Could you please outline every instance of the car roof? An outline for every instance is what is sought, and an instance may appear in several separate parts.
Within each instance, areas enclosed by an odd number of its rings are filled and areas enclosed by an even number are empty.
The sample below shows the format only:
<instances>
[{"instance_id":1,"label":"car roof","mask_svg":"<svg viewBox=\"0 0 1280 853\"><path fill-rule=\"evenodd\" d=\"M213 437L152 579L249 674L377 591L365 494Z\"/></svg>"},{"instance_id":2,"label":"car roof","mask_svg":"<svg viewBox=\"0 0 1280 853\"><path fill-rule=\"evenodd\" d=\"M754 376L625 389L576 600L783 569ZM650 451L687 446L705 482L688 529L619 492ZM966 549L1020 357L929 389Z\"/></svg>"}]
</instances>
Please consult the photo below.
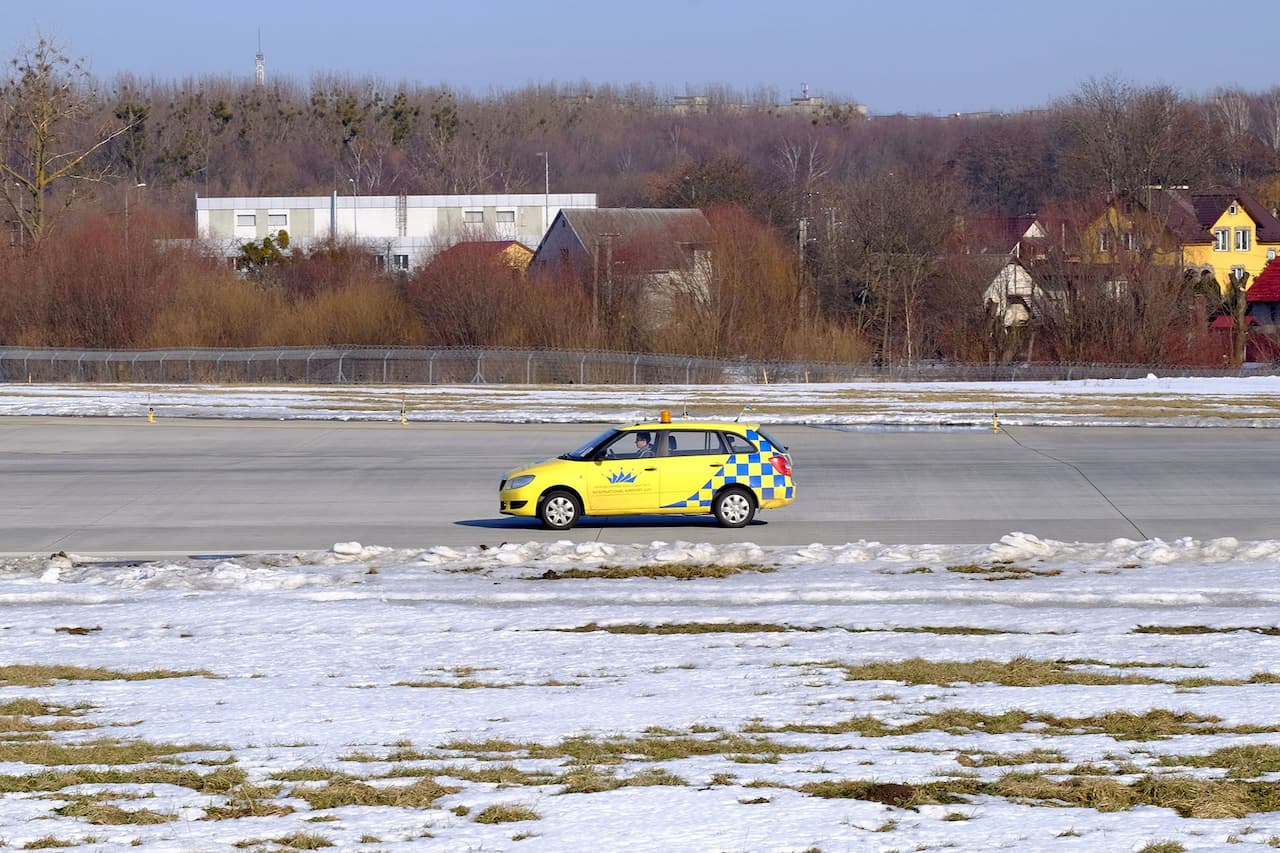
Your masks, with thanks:
<instances>
[{"instance_id":1,"label":"car roof","mask_svg":"<svg viewBox=\"0 0 1280 853\"><path fill-rule=\"evenodd\" d=\"M748 430L759 430L759 424L725 421L708 421L674 420L668 423L656 422L639 423L618 428L622 431L650 431L680 429L698 429L725 430L742 433Z\"/></svg>"}]
</instances>

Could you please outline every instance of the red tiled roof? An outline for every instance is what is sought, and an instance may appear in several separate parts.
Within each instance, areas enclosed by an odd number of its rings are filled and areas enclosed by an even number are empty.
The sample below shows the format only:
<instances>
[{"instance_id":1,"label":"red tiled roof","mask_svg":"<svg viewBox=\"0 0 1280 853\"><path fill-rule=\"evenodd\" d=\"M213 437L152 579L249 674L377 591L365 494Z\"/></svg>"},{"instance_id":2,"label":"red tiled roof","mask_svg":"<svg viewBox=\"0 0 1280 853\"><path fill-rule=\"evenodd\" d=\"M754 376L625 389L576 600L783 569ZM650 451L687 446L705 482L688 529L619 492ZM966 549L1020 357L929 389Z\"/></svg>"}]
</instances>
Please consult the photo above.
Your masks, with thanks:
<instances>
[{"instance_id":1,"label":"red tiled roof","mask_svg":"<svg viewBox=\"0 0 1280 853\"><path fill-rule=\"evenodd\" d=\"M1233 202L1238 202L1256 225L1257 241L1267 243L1280 242L1280 221L1263 205L1246 190L1238 188L1214 188L1214 189L1192 193L1192 199L1197 219L1202 229L1210 229Z\"/></svg>"},{"instance_id":2,"label":"red tiled roof","mask_svg":"<svg viewBox=\"0 0 1280 853\"><path fill-rule=\"evenodd\" d=\"M1020 243L1026 234L1038 220L1036 214L1026 214L1016 217L980 217L973 220L966 235L966 247L970 253L983 254L1010 254Z\"/></svg>"},{"instance_id":3,"label":"red tiled roof","mask_svg":"<svg viewBox=\"0 0 1280 853\"><path fill-rule=\"evenodd\" d=\"M1267 264L1262 271L1247 289L1246 298L1248 302L1280 302L1280 263L1273 261Z\"/></svg>"},{"instance_id":4,"label":"red tiled roof","mask_svg":"<svg viewBox=\"0 0 1280 853\"><path fill-rule=\"evenodd\" d=\"M1233 325L1233 320L1229 315L1223 314L1214 318L1210 325L1212 329L1231 329ZM1251 315L1246 315L1246 326L1249 327L1260 325L1259 321Z\"/></svg>"},{"instance_id":5,"label":"red tiled roof","mask_svg":"<svg viewBox=\"0 0 1280 853\"><path fill-rule=\"evenodd\" d=\"M1165 189L1157 191L1150 196L1149 208L1152 213L1164 221L1171 232L1183 243L1213 243L1213 237L1200 222L1198 210L1193 201L1176 190Z\"/></svg>"}]
</instances>

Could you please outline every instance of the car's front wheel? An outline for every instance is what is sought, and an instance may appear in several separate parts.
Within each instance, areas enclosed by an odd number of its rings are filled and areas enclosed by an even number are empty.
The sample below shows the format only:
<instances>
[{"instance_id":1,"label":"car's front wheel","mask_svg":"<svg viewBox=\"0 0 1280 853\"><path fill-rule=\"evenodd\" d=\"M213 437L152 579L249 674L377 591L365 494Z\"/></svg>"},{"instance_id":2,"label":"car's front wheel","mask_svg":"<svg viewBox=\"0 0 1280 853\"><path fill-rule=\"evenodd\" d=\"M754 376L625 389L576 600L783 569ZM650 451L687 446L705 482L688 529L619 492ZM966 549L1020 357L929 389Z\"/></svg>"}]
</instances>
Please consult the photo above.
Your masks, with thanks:
<instances>
[{"instance_id":1,"label":"car's front wheel","mask_svg":"<svg viewBox=\"0 0 1280 853\"><path fill-rule=\"evenodd\" d=\"M556 489L544 494L538 506L538 517L544 527L553 530L566 530L572 528L577 522L581 514L581 505L577 498L570 492L560 489Z\"/></svg>"},{"instance_id":2,"label":"car's front wheel","mask_svg":"<svg viewBox=\"0 0 1280 853\"><path fill-rule=\"evenodd\" d=\"M744 490L740 488L731 488L718 493L713 502L713 511L720 526L731 528L740 528L746 526L751 520L754 514L755 506L751 496Z\"/></svg>"}]
</instances>

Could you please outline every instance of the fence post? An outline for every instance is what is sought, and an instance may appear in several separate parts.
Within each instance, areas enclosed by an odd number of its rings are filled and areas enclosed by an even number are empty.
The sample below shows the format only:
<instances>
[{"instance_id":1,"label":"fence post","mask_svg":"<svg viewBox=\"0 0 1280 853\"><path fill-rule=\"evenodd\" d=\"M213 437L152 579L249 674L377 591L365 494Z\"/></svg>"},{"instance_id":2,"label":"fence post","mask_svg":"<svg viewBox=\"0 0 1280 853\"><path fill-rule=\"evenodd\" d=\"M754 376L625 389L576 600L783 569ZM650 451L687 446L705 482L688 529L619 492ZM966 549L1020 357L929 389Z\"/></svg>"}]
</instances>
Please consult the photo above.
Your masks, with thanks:
<instances>
[{"instance_id":1,"label":"fence post","mask_svg":"<svg viewBox=\"0 0 1280 853\"><path fill-rule=\"evenodd\" d=\"M579 384L581 385L585 384L585 367L586 355L584 354L581 359L580 364L580 375Z\"/></svg>"},{"instance_id":2,"label":"fence post","mask_svg":"<svg viewBox=\"0 0 1280 853\"><path fill-rule=\"evenodd\" d=\"M77 361L77 382L84 382L83 375L83 368L82 364L86 354L82 353L82 354Z\"/></svg>"},{"instance_id":3,"label":"fence post","mask_svg":"<svg viewBox=\"0 0 1280 853\"><path fill-rule=\"evenodd\" d=\"M429 362L428 385L434 384L434 362L437 354L433 351L430 357Z\"/></svg>"},{"instance_id":4,"label":"fence post","mask_svg":"<svg viewBox=\"0 0 1280 853\"><path fill-rule=\"evenodd\" d=\"M385 386L388 382L388 362L390 351L384 351L382 378L382 382Z\"/></svg>"},{"instance_id":5,"label":"fence post","mask_svg":"<svg viewBox=\"0 0 1280 853\"><path fill-rule=\"evenodd\" d=\"M531 366L533 358L533 352L531 351L528 356L526 367L526 385L532 385L532 375Z\"/></svg>"},{"instance_id":6,"label":"fence post","mask_svg":"<svg viewBox=\"0 0 1280 853\"><path fill-rule=\"evenodd\" d=\"M638 363L640 359L638 354L633 360L633 375L632 384L637 386L638 382Z\"/></svg>"}]
</instances>

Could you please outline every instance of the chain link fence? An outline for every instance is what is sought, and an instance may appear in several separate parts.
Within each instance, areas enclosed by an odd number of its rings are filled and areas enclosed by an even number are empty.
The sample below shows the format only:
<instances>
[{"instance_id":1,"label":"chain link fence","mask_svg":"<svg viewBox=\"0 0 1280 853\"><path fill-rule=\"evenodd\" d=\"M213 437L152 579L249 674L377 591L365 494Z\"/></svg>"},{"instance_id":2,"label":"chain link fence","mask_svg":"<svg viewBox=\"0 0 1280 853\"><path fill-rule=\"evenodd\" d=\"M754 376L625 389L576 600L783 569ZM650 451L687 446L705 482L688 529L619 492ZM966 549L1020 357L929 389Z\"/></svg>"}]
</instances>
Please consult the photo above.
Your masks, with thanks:
<instances>
[{"instance_id":1,"label":"chain link fence","mask_svg":"<svg viewBox=\"0 0 1280 853\"><path fill-rule=\"evenodd\" d=\"M468 348L410 348L346 347L113 351L0 347L0 382L284 384L434 385L497 384L725 384L794 382L917 381L1003 381L1140 378L1154 372L1161 376L1205 376L1277 375L1280 364L1247 365L1244 369L1170 366L1089 364L985 364L921 361L888 365L701 358L639 353Z\"/></svg>"}]
</instances>

